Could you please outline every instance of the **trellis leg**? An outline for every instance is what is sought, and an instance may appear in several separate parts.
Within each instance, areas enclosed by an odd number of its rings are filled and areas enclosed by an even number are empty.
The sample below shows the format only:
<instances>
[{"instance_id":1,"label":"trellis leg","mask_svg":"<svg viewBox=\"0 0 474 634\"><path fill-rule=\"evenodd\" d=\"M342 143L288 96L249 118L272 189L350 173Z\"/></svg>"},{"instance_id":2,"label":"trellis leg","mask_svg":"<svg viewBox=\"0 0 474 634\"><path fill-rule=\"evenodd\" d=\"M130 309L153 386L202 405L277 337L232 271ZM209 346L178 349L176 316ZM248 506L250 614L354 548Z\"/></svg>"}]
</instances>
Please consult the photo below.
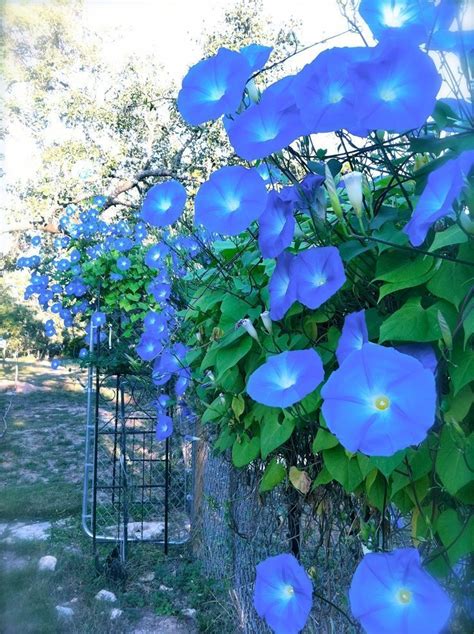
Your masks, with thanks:
<instances>
[{"instance_id":1,"label":"trellis leg","mask_svg":"<svg viewBox=\"0 0 474 634\"><path fill-rule=\"evenodd\" d=\"M165 497L164 502L165 506L164 511L164 552L167 556L168 552L168 532L169 510L169 474L170 452L170 438L168 437L165 441Z\"/></svg>"}]
</instances>

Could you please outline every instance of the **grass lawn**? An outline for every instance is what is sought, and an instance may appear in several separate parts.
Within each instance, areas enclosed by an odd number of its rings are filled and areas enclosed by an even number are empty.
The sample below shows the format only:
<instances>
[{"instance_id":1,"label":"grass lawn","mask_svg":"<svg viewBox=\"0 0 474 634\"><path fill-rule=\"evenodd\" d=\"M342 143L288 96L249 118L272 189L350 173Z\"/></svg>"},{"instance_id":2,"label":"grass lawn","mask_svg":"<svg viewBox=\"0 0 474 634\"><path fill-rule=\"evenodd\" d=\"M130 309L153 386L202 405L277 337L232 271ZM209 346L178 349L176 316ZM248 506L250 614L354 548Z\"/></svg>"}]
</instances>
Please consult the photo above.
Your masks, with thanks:
<instances>
[{"instance_id":1,"label":"grass lawn","mask_svg":"<svg viewBox=\"0 0 474 634\"><path fill-rule=\"evenodd\" d=\"M0 523L48 521L52 523L50 538L44 541L0 541L0 633L5 634L43 634L69 632L87 634L126 633L147 612L163 615L180 615L183 608L197 608L199 631L231 634L235 629L230 620L228 602L224 589L203 578L187 546L172 549L166 558L160 545L130 544L125 582L104 575L103 563L113 545L98 545L99 563L94 562L91 540L82 532L81 519L85 413L85 393L77 378L84 384L85 376L74 364L53 372L47 362L36 362L26 359L18 362L18 378L21 391L9 394L15 375L14 363L0 364L0 433L4 428L1 424L5 416L6 430L0 438ZM45 554L56 556L58 563L55 572L37 571L38 560ZM115 605L95 600L95 593L104 588L114 592L118 600ZM74 609L74 618L68 622L58 620L55 605L66 605ZM111 607L118 607L124 611L119 620L110 621Z\"/></svg>"}]
</instances>

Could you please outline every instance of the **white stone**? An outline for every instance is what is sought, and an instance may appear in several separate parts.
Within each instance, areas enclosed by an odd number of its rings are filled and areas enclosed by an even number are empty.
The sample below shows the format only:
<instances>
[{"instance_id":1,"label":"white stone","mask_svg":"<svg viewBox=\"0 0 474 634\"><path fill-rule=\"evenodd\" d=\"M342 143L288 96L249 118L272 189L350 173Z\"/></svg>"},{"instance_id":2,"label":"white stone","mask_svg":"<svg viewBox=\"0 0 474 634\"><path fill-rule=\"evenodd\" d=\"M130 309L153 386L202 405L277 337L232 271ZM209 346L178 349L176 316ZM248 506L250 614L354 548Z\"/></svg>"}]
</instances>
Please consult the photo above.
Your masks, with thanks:
<instances>
[{"instance_id":1,"label":"white stone","mask_svg":"<svg viewBox=\"0 0 474 634\"><path fill-rule=\"evenodd\" d=\"M96 594L95 598L100 601L112 602L116 602L117 600L116 596L114 593L104 589L102 589Z\"/></svg>"},{"instance_id":2,"label":"white stone","mask_svg":"<svg viewBox=\"0 0 474 634\"><path fill-rule=\"evenodd\" d=\"M162 585L159 586L159 590L165 592L172 592L173 590L173 588L167 587L168 586L162 584Z\"/></svg>"},{"instance_id":3,"label":"white stone","mask_svg":"<svg viewBox=\"0 0 474 634\"><path fill-rule=\"evenodd\" d=\"M57 558L53 556L47 555L42 557L41 557L38 563L38 569L41 571L54 571L56 567L57 563Z\"/></svg>"},{"instance_id":4,"label":"white stone","mask_svg":"<svg viewBox=\"0 0 474 634\"><path fill-rule=\"evenodd\" d=\"M151 572L149 573L144 574L146 575L141 576L139 580L143 582L152 582L155 578L155 573Z\"/></svg>"},{"instance_id":5,"label":"white stone","mask_svg":"<svg viewBox=\"0 0 474 634\"><path fill-rule=\"evenodd\" d=\"M197 610L192 608L185 608L181 610L181 613L185 616L190 618L195 619L197 615Z\"/></svg>"},{"instance_id":6,"label":"white stone","mask_svg":"<svg viewBox=\"0 0 474 634\"><path fill-rule=\"evenodd\" d=\"M119 618L123 613L123 610L122 610L118 608L113 608L110 613L110 620L115 620Z\"/></svg>"},{"instance_id":7,"label":"white stone","mask_svg":"<svg viewBox=\"0 0 474 634\"><path fill-rule=\"evenodd\" d=\"M72 618L74 614L74 610L72 608L65 606L57 605L55 607L58 617L58 618L62 619L67 620Z\"/></svg>"},{"instance_id":8,"label":"white stone","mask_svg":"<svg viewBox=\"0 0 474 634\"><path fill-rule=\"evenodd\" d=\"M13 522L6 527L2 532L2 541L6 543L14 543L15 541L30 540L44 541L48 539L51 526L51 522L38 522L31 524L27 524L23 522Z\"/></svg>"}]
</instances>

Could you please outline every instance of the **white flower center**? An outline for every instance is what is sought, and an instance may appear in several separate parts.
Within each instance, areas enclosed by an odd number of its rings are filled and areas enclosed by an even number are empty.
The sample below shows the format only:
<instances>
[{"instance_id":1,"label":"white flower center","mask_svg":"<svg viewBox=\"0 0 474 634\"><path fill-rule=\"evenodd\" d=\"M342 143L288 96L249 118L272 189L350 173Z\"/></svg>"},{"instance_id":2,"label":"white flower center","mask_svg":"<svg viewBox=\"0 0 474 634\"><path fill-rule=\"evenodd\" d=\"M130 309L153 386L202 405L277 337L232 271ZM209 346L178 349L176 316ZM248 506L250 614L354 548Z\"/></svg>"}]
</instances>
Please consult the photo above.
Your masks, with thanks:
<instances>
[{"instance_id":1,"label":"white flower center","mask_svg":"<svg viewBox=\"0 0 474 634\"><path fill-rule=\"evenodd\" d=\"M295 385L297 382L296 378L290 374L286 373L283 373L279 378L279 384L282 389L287 389Z\"/></svg>"},{"instance_id":2,"label":"white flower center","mask_svg":"<svg viewBox=\"0 0 474 634\"><path fill-rule=\"evenodd\" d=\"M226 87L221 85L216 85L208 92L209 100L213 101L217 101L220 100L225 93L226 91Z\"/></svg>"},{"instance_id":3,"label":"white flower center","mask_svg":"<svg viewBox=\"0 0 474 634\"><path fill-rule=\"evenodd\" d=\"M228 210L228 211L233 212L237 210L240 206L240 202L238 199L234 198L228 198L226 201L226 206Z\"/></svg>"},{"instance_id":4,"label":"white flower center","mask_svg":"<svg viewBox=\"0 0 474 634\"><path fill-rule=\"evenodd\" d=\"M289 584L288 584L283 587L283 595L286 599L290 599L294 596L295 592L293 586Z\"/></svg>"},{"instance_id":5,"label":"white flower center","mask_svg":"<svg viewBox=\"0 0 474 634\"><path fill-rule=\"evenodd\" d=\"M389 86L385 87L380 91L379 95L382 100L386 102L390 102L396 100L397 96L397 91L392 87L387 87Z\"/></svg>"},{"instance_id":6,"label":"white flower center","mask_svg":"<svg viewBox=\"0 0 474 634\"><path fill-rule=\"evenodd\" d=\"M384 25L390 28L398 28L402 26L406 21L407 17L404 13L405 6L402 4L398 4L394 6L389 4L384 7L382 14L382 21Z\"/></svg>"},{"instance_id":7,"label":"white flower center","mask_svg":"<svg viewBox=\"0 0 474 634\"><path fill-rule=\"evenodd\" d=\"M318 274L314 277L313 282L314 286L318 287L322 286L327 282L327 278L325 277L321 274Z\"/></svg>"},{"instance_id":8,"label":"white flower center","mask_svg":"<svg viewBox=\"0 0 474 634\"><path fill-rule=\"evenodd\" d=\"M374 399L374 404L376 408L380 411L383 411L387 410L390 406L390 400L387 396L383 395L380 395Z\"/></svg>"},{"instance_id":9,"label":"white flower center","mask_svg":"<svg viewBox=\"0 0 474 634\"><path fill-rule=\"evenodd\" d=\"M412 592L409 590L405 588L400 588L397 592L396 596L397 600L400 604L407 605L412 602Z\"/></svg>"}]
</instances>

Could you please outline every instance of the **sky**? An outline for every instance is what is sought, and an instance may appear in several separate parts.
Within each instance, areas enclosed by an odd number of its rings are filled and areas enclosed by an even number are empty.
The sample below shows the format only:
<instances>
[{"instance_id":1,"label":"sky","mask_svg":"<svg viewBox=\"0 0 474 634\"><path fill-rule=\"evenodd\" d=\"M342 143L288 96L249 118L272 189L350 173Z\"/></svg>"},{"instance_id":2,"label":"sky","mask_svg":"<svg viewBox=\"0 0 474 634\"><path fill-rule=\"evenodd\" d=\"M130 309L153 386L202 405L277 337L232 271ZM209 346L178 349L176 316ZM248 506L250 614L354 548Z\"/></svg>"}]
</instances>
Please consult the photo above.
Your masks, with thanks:
<instances>
[{"instance_id":1,"label":"sky","mask_svg":"<svg viewBox=\"0 0 474 634\"><path fill-rule=\"evenodd\" d=\"M103 59L114 68L130 55L140 57L151 54L162 64L167 74L179 85L189 67L202 58L200 43L204 33L216 30L224 15L225 10L236 4L236 0L83 0L83 22L101 33L103 40ZM276 29L283 27L291 17L301 25L296 34L304 47L348 30L346 22L334 0L263 0L264 10L271 20ZM34 145L26 129L11 126L4 146L6 182L14 182L18 179L27 180L38 169L39 159ZM313 59L325 44L297 56L288 63L287 72L295 71ZM355 34L346 34L331 43L339 46L360 44L360 39ZM57 139L68 131L61 129L60 121L52 121L50 127L51 137ZM49 0L25 0L33 7ZM13 3L19 0L6 0ZM268 45L272 42L261 42Z\"/></svg>"},{"instance_id":2,"label":"sky","mask_svg":"<svg viewBox=\"0 0 474 634\"><path fill-rule=\"evenodd\" d=\"M190 66L203 57L200 43L205 32L212 32L217 30L226 10L235 4L237 0L83 0L83 11L82 18L85 24L100 32L103 39L103 59L112 67L116 67L131 54L140 58L152 54L178 86ZM339 9L337 0L263 0L264 10L276 29L288 24L289 19L293 19L299 25L295 32L304 47L338 34L344 34L327 44L322 44L296 56L286 64L286 71L290 73L298 70L314 58L319 51L329 46L356 46L361 44L360 36L347 32L347 24ZM13 182L18 178L27 179L39 167L34 145L24 129L10 127L4 147L5 159L3 163L8 182ZM50 135L56 139L65 133L59 120L51 122ZM30 5L47 4L49 0L6 0L7 4L21 2ZM365 28L367 39L373 44L370 34ZM474 12L466 12L469 17L474 21ZM271 41L260 43L271 45ZM0 182L0 195L3 186ZM466 28L473 28L470 23Z\"/></svg>"}]
</instances>

